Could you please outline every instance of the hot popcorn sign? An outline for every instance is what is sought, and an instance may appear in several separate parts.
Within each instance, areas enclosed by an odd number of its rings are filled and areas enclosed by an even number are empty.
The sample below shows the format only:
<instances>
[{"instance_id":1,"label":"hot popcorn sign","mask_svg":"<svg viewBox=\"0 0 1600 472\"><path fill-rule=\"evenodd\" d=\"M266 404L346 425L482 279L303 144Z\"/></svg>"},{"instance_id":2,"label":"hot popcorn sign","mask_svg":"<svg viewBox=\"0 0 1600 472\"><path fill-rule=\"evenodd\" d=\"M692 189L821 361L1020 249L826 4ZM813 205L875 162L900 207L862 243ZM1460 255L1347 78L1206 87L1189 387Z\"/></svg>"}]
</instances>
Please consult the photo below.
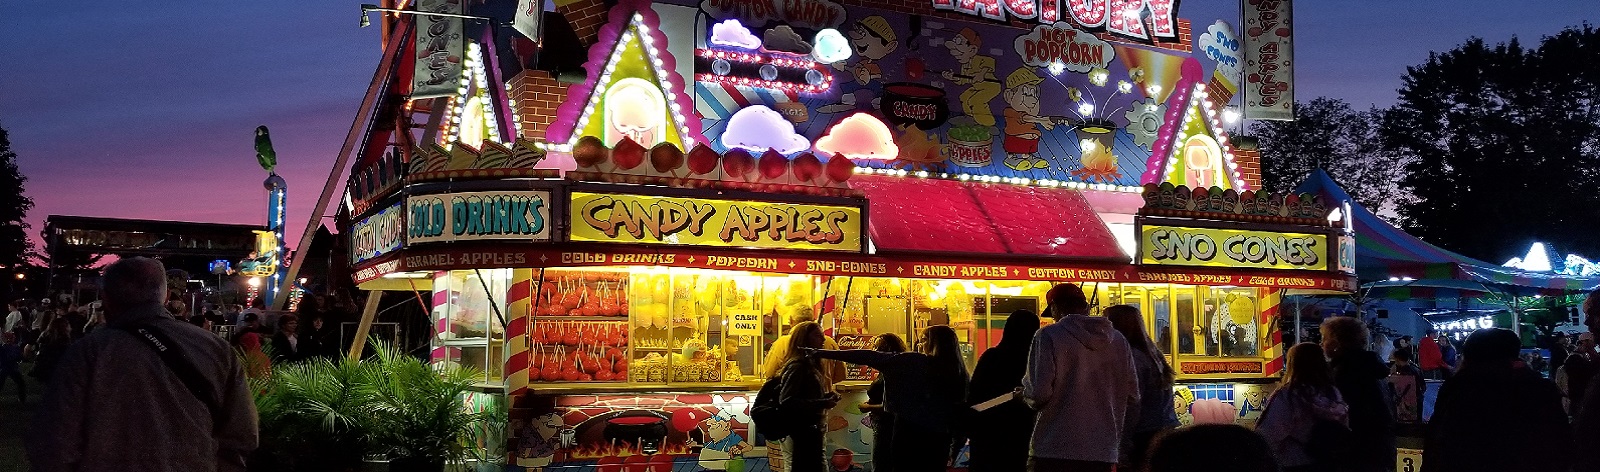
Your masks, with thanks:
<instances>
[{"instance_id":1,"label":"hot popcorn sign","mask_svg":"<svg viewBox=\"0 0 1600 472\"><path fill-rule=\"evenodd\" d=\"M1025 64L1038 67L1050 67L1056 64L1062 65L1067 70L1079 73L1086 73L1095 68L1106 68L1114 58L1114 51L1111 45L1089 33L1078 29L1065 22L1059 22L1052 25L1040 25L1027 35L1020 36L1015 39L1015 48Z\"/></svg>"}]
</instances>

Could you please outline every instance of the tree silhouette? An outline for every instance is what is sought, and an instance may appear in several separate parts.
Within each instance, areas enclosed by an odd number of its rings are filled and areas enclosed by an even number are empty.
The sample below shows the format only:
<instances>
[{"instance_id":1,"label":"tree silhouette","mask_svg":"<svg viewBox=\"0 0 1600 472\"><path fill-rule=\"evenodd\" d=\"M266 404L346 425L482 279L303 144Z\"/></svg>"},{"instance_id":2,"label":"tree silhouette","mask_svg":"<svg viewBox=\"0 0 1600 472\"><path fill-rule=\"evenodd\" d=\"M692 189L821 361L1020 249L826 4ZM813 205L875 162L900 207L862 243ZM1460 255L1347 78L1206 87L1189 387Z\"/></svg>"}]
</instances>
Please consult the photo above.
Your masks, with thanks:
<instances>
[{"instance_id":1,"label":"tree silhouette","mask_svg":"<svg viewBox=\"0 0 1600 472\"><path fill-rule=\"evenodd\" d=\"M1424 64L1408 68L1397 104L1384 114L1380 133L1388 147L1407 160L1407 172L1400 182L1417 198L1399 206L1408 232L1465 255L1493 261L1504 260L1534 241L1544 241L1590 254L1600 253L1600 242L1593 237L1600 229L1600 115L1600 31L1586 25L1543 38L1536 49L1527 49L1516 39L1491 46L1477 37L1450 51L1432 54Z\"/></svg>"},{"instance_id":2,"label":"tree silhouette","mask_svg":"<svg viewBox=\"0 0 1600 472\"><path fill-rule=\"evenodd\" d=\"M12 150L8 132L0 126L0 268L21 268L27 266L34 253L33 243L28 237L27 231L30 226L26 221L27 214L35 204L25 193L26 176L22 175L17 165L17 155Z\"/></svg>"},{"instance_id":3,"label":"tree silhouette","mask_svg":"<svg viewBox=\"0 0 1600 472\"><path fill-rule=\"evenodd\" d=\"M1310 101L1296 104L1294 121L1258 121L1251 128L1252 134L1259 140L1261 153L1263 188L1280 191L1292 189L1318 167L1324 169L1361 204L1392 223L1400 221L1398 209L1409 197L1399 186L1399 180L1405 169L1401 155L1385 149L1377 132L1384 111L1377 109L1356 112L1346 101L1334 98L1320 97Z\"/></svg>"}]
</instances>

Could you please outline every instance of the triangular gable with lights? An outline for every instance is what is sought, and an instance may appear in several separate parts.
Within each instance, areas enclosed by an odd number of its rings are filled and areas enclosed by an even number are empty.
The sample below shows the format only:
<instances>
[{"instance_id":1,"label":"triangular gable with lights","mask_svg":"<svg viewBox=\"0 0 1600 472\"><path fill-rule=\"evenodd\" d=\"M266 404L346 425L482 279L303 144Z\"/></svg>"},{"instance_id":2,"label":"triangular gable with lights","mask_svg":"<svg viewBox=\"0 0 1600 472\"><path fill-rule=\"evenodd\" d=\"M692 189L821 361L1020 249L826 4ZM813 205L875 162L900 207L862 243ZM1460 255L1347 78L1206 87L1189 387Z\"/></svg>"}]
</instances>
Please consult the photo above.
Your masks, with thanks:
<instances>
[{"instance_id":1,"label":"triangular gable with lights","mask_svg":"<svg viewBox=\"0 0 1600 472\"><path fill-rule=\"evenodd\" d=\"M511 107L507 104L495 103L504 95L491 93L490 85L491 81L486 66L484 48L474 41L467 41L467 51L457 93L449 98L445 109L446 115L441 123L437 142L447 150L451 150L457 142L475 150L484 150L486 142L501 143L507 147L511 147L516 136L520 134L520 126L514 116L500 116L510 113ZM512 126L512 136L506 136L502 125L508 121Z\"/></svg>"},{"instance_id":2,"label":"triangular gable with lights","mask_svg":"<svg viewBox=\"0 0 1600 472\"><path fill-rule=\"evenodd\" d=\"M1145 174L1141 178L1142 183L1167 183L1195 188L1217 188L1242 192L1250 189L1241 176L1220 117L1197 73L1192 74L1185 70L1184 78L1177 84L1176 90L1189 90L1187 94L1175 93L1173 99L1179 106L1171 106L1157 136Z\"/></svg>"},{"instance_id":3,"label":"triangular gable with lights","mask_svg":"<svg viewBox=\"0 0 1600 472\"><path fill-rule=\"evenodd\" d=\"M625 136L648 148L659 143L672 143L682 151L705 140L701 133L699 120L686 120L684 114L693 103L685 93L684 81L676 72L676 61L665 48L667 40L656 27L660 22L646 1L624 0L611 10L608 23L589 52L589 58L584 67L589 73L589 79L571 89L546 134L547 141L558 151L568 151L582 136L595 136L610 148Z\"/></svg>"}]
</instances>

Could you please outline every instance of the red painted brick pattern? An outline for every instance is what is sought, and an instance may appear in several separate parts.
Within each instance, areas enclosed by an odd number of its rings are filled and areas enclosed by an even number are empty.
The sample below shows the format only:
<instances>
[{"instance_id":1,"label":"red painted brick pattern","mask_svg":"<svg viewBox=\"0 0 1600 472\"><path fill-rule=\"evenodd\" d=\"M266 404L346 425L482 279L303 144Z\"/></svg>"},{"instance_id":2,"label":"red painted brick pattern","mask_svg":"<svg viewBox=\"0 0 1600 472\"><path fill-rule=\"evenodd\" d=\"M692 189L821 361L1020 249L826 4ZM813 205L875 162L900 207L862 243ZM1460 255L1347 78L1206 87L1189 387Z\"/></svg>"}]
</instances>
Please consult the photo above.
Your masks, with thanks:
<instances>
[{"instance_id":1,"label":"red painted brick pattern","mask_svg":"<svg viewBox=\"0 0 1600 472\"><path fill-rule=\"evenodd\" d=\"M556 11L564 16L571 25L584 47L593 44L597 39L598 32L607 20L608 11L603 0L578 0L564 6L557 7Z\"/></svg>"},{"instance_id":2,"label":"red painted brick pattern","mask_svg":"<svg viewBox=\"0 0 1600 472\"><path fill-rule=\"evenodd\" d=\"M1233 152L1242 180L1246 182L1251 189L1257 189L1261 188L1261 169L1260 154L1258 150L1245 150L1236 148ZM1292 189L1267 189L1274 191L1286 191Z\"/></svg>"},{"instance_id":3,"label":"red painted brick pattern","mask_svg":"<svg viewBox=\"0 0 1600 472\"><path fill-rule=\"evenodd\" d=\"M568 85L557 82L547 71L533 70L526 70L511 79L510 98L516 102L516 113L520 119L522 137L535 140L544 140L546 131L556 115L557 110L565 99Z\"/></svg>"}]
</instances>

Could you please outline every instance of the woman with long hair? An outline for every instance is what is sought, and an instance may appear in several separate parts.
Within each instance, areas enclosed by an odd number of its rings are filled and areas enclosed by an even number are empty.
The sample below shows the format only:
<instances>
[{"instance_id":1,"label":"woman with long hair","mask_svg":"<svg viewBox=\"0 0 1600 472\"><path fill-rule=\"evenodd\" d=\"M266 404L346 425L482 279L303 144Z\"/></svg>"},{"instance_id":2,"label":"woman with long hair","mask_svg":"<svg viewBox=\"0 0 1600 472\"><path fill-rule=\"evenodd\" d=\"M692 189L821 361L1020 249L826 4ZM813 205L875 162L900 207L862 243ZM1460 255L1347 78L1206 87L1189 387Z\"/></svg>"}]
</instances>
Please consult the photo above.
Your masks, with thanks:
<instances>
[{"instance_id":1,"label":"woman with long hair","mask_svg":"<svg viewBox=\"0 0 1600 472\"><path fill-rule=\"evenodd\" d=\"M65 318L57 316L50 320L39 339L34 365L30 372L31 376L43 380L49 380L56 366L72 342L72 332L69 321Z\"/></svg>"},{"instance_id":2,"label":"woman with long hair","mask_svg":"<svg viewBox=\"0 0 1600 472\"><path fill-rule=\"evenodd\" d=\"M1122 334L1129 344L1140 388L1140 406L1136 423L1131 427L1126 437L1122 465L1129 470L1141 470L1146 460L1150 443L1160 431L1179 426L1175 410L1173 389L1175 374L1156 344L1145 332L1144 323L1139 308L1129 305L1116 305L1106 309L1104 313L1115 329Z\"/></svg>"},{"instance_id":3,"label":"woman with long hair","mask_svg":"<svg viewBox=\"0 0 1600 472\"><path fill-rule=\"evenodd\" d=\"M1393 410L1387 398L1388 366L1374 353L1367 350L1369 333L1365 323L1355 317L1337 316L1325 320L1321 326L1322 348L1328 358L1334 384L1349 408L1349 425L1353 434L1344 469L1357 472L1386 470L1393 467L1396 448Z\"/></svg>"},{"instance_id":4,"label":"woman with long hair","mask_svg":"<svg viewBox=\"0 0 1600 472\"><path fill-rule=\"evenodd\" d=\"M973 472L1021 471L1026 469L1029 442L1037 413L1023 402L1013 400L975 414L969 424L970 448L969 470ZM1040 318L1029 310L1016 310L1005 320L1001 339L997 345L984 351L974 369L967 399L967 405L976 405L1014 392L1021 387L1034 335L1040 328Z\"/></svg>"},{"instance_id":5,"label":"woman with long hair","mask_svg":"<svg viewBox=\"0 0 1600 472\"><path fill-rule=\"evenodd\" d=\"M885 377L880 375L872 382L867 391L867 402L860 404L859 408L870 415L874 432L873 436L872 459L875 471L889 472L893 470L889 461L894 455L892 451L894 432L894 415L884 410L883 401L886 384ZM889 353L901 353L909 350L902 338L892 332L876 336L874 350Z\"/></svg>"},{"instance_id":6,"label":"woman with long hair","mask_svg":"<svg viewBox=\"0 0 1600 472\"><path fill-rule=\"evenodd\" d=\"M1336 423L1341 427L1349 427L1349 410L1334 383L1331 369L1324 358L1322 349L1314 343L1302 343L1292 347L1287 354L1287 370L1284 381L1269 399L1265 411L1258 422L1257 430L1272 448L1279 462L1287 472L1317 472L1334 470L1335 464L1320 459L1308 451L1316 424L1320 421Z\"/></svg>"},{"instance_id":7,"label":"woman with long hair","mask_svg":"<svg viewBox=\"0 0 1600 472\"><path fill-rule=\"evenodd\" d=\"M819 325L814 322L804 322L792 327L789 348L784 354L783 365L778 377L782 385L779 397L780 408L797 423L781 449L787 453L787 459L779 462L787 464L786 470L790 472L822 472L824 468L824 453L823 436L826 431L825 422L826 411L837 405L840 398L838 394L831 391L818 358L806 354L823 347L824 336Z\"/></svg>"},{"instance_id":8,"label":"woman with long hair","mask_svg":"<svg viewBox=\"0 0 1600 472\"><path fill-rule=\"evenodd\" d=\"M877 369L886 379L884 409L895 416L894 457L888 458L895 472L943 472L958 450L956 439L960 434L960 418L964 417L968 373L961 355L959 340L954 330L945 325L935 325L923 330L914 352L889 353L867 350L815 351L817 357L864 365ZM915 453L920 449L929 452Z\"/></svg>"}]
</instances>

